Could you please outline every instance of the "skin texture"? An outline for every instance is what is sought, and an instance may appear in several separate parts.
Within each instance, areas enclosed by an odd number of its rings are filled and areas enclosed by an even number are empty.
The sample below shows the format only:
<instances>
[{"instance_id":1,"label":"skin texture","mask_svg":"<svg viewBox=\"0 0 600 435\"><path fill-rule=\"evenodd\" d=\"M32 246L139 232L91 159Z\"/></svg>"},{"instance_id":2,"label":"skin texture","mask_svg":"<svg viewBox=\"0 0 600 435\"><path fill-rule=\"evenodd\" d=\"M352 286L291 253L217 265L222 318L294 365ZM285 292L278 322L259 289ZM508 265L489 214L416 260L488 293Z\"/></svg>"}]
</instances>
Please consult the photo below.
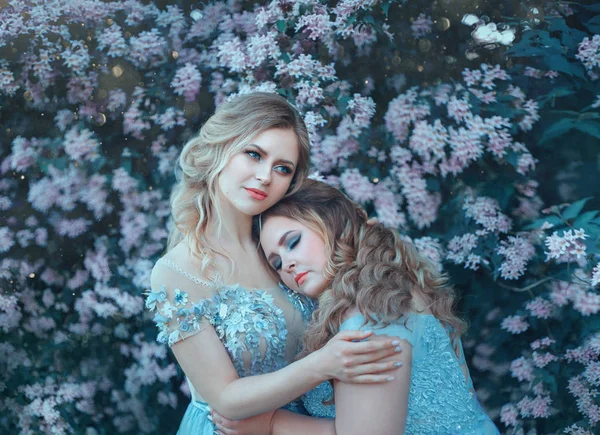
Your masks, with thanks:
<instances>
[{"instance_id":1,"label":"skin texture","mask_svg":"<svg viewBox=\"0 0 600 435\"><path fill-rule=\"evenodd\" d=\"M328 288L328 281L323 274L326 262L325 249L325 242L319 234L302 224L286 217L275 216L267 219L263 226L260 237L261 245L270 265L279 275L282 281L293 290L315 299ZM300 277L305 273L304 278L298 283L295 278Z\"/></svg>"}]
</instances>

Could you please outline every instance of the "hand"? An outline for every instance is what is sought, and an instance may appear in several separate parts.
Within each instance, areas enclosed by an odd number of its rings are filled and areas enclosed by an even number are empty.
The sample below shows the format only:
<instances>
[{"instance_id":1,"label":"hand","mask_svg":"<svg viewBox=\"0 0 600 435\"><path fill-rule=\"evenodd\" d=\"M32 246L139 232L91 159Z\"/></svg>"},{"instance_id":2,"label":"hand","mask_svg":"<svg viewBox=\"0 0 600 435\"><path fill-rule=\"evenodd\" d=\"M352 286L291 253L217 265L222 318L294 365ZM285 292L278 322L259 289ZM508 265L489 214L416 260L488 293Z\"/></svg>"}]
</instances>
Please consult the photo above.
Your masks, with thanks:
<instances>
[{"instance_id":1,"label":"hand","mask_svg":"<svg viewBox=\"0 0 600 435\"><path fill-rule=\"evenodd\" d=\"M373 331L342 331L337 334L321 349L308 356L317 360L317 369L328 379L337 379L343 382L356 384L389 382L394 379L393 372L401 366L400 355L401 349L399 337L390 337L386 335L373 335ZM354 341L370 338L366 341L354 342Z\"/></svg>"},{"instance_id":2,"label":"hand","mask_svg":"<svg viewBox=\"0 0 600 435\"><path fill-rule=\"evenodd\" d=\"M271 422L275 411L270 412L258 415L258 416L247 418L239 421L227 419L211 408L211 414L213 423L216 427L218 435L269 435L271 432Z\"/></svg>"}]
</instances>

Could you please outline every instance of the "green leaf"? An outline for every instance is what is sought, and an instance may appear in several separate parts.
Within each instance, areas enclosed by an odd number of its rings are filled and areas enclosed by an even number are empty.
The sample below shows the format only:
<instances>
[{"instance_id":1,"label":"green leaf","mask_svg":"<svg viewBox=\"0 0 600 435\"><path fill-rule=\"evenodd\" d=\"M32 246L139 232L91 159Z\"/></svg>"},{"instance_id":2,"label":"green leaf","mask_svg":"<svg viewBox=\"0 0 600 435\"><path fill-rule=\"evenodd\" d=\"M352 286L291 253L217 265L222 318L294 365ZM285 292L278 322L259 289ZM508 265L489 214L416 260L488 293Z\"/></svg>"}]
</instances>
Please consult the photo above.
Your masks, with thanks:
<instances>
[{"instance_id":1,"label":"green leaf","mask_svg":"<svg viewBox=\"0 0 600 435\"><path fill-rule=\"evenodd\" d=\"M551 140L562 136L575 127L575 120L567 118L565 118L552 125L545 131L540 140L541 144L545 143Z\"/></svg>"},{"instance_id":2,"label":"green leaf","mask_svg":"<svg viewBox=\"0 0 600 435\"><path fill-rule=\"evenodd\" d=\"M600 15L597 15L592 18L585 24L590 32L596 34L600 33Z\"/></svg>"},{"instance_id":3,"label":"green leaf","mask_svg":"<svg viewBox=\"0 0 600 435\"><path fill-rule=\"evenodd\" d=\"M548 68L551 70L565 73L569 75L573 75L573 73L570 64L566 58L560 55L550 55L545 58L545 62Z\"/></svg>"},{"instance_id":4,"label":"green leaf","mask_svg":"<svg viewBox=\"0 0 600 435\"><path fill-rule=\"evenodd\" d=\"M562 213L563 218L568 220L577 217L585 205L592 197L589 197L582 199L572 204L568 207Z\"/></svg>"},{"instance_id":5,"label":"green leaf","mask_svg":"<svg viewBox=\"0 0 600 435\"><path fill-rule=\"evenodd\" d=\"M381 6L384 13L387 18L389 13L390 2L388 1L384 1Z\"/></svg>"},{"instance_id":6,"label":"green leaf","mask_svg":"<svg viewBox=\"0 0 600 435\"><path fill-rule=\"evenodd\" d=\"M563 225L564 223L563 219L557 216L553 215L552 216L548 216L538 219L534 222L524 227L524 230L532 230L541 228L544 223L547 222L551 224L555 227L559 227Z\"/></svg>"},{"instance_id":7,"label":"green leaf","mask_svg":"<svg viewBox=\"0 0 600 435\"><path fill-rule=\"evenodd\" d=\"M282 33L286 33L285 32L287 28L287 22L284 20L278 20L276 24L277 25L277 29Z\"/></svg>"},{"instance_id":8,"label":"green leaf","mask_svg":"<svg viewBox=\"0 0 600 435\"><path fill-rule=\"evenodd\" d=\"M599 212L597 211L589 211L580 215L576 220L573 225L573 227L577 228L587 226L596 216Z\"/></svg>"},{"instance_id":9,"label":"green leaf","mask_svg":"<svg viewBox=\"0 0 600 435\"><path fill-rule=\"evenodd\" d=\"M578 122L575 124L575 128L580 131L596 138L600 139L600 123L592 121L586 121L584 122Z\"/></svg>"}]
</instances>

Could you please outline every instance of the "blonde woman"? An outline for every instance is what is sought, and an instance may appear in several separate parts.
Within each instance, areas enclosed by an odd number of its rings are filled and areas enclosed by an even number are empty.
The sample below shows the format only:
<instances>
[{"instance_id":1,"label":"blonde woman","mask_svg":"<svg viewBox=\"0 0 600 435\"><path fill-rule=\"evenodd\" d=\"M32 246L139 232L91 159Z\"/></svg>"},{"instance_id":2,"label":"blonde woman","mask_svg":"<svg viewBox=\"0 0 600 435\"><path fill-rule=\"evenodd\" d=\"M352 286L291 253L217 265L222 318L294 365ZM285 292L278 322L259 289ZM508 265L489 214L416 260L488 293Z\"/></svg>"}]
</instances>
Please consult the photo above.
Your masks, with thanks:
<instances>
[{"instance_id":1,"label":"blonde woman","mask_svg":"<svg viewBox=\"0 0 600 435\"><path fill-rule=\"evenodd\" d=\"M252 235L252 217L263 212L285 196L295 191L305 179L309 168L309 143L306 128L299 114L282 98L273 94L257 93L238 97L221 105L196 136L184 146L179 159L179 180L172 193L171 203L174 228L170 235L167 254L154 266L146 306L155 313L155 321L159 329L158 341L168 343L187 378L192 398L179 429L179 434L213 434L214 427L210 420L210 407L232 420L246 418L285 406L300 413L301 405L292 401L324 380L334 378L350 382L391 382L398 359L399 342L393 338L357 343L351 341L363 339L371 333L355 331L338 334L322 350L288 365L296 356L311 306L309 301L280 284L260 259Z\"/></svg>"},{"instance_id":2,"label":"blonde woman","mask_svg":"<svg viewBox=\"0 0 600 435\"><path fill-rule=\"evenodd\" d=\"M275 412L269 427L263 427L262 433L287 434L391 435L396 434L498 434L497 429L477 402L459 338L466 327L453 311L454 293L440 274L408 244L401 241L397 233L378 224L368 225L366 212L334 188L323 183L309 180L294 194L284 199L261 215L260 244L267 262L286 285L298 293L318 300L318 306L304 336L305 353L318 352L337 332L358 329L372 329L377 334L389 334L402 338L404 367L393 382L375 385L356 385L335 381L333 389L327 384L306 394L305 401L308 411L319 419L292 414L283 410ZM215 413L216 426L225 434L247 434L245 422L233 422ZM334 390L335 405L330 405Z\"/></svg>"}]
</instances>

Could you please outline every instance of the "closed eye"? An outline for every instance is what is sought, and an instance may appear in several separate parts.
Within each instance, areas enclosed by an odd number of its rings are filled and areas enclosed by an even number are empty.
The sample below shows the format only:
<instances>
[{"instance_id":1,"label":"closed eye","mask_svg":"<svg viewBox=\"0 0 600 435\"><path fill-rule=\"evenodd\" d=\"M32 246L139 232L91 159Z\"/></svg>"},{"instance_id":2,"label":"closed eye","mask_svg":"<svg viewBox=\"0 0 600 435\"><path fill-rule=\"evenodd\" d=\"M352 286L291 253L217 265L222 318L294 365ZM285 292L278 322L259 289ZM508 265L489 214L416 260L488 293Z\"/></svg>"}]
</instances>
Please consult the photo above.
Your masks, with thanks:
<instances>
[{"instance_id":1,"label":"closed eye","mask_svg":"<svg viewBox=\"0 0 600 435\"><path fill-rule=\"evenodd\" d=\"M271 262L271 266L275 271L279 271L281 269L282 263L280 258L278 257L273 261Z\"/></svg>"}]
</instances>

